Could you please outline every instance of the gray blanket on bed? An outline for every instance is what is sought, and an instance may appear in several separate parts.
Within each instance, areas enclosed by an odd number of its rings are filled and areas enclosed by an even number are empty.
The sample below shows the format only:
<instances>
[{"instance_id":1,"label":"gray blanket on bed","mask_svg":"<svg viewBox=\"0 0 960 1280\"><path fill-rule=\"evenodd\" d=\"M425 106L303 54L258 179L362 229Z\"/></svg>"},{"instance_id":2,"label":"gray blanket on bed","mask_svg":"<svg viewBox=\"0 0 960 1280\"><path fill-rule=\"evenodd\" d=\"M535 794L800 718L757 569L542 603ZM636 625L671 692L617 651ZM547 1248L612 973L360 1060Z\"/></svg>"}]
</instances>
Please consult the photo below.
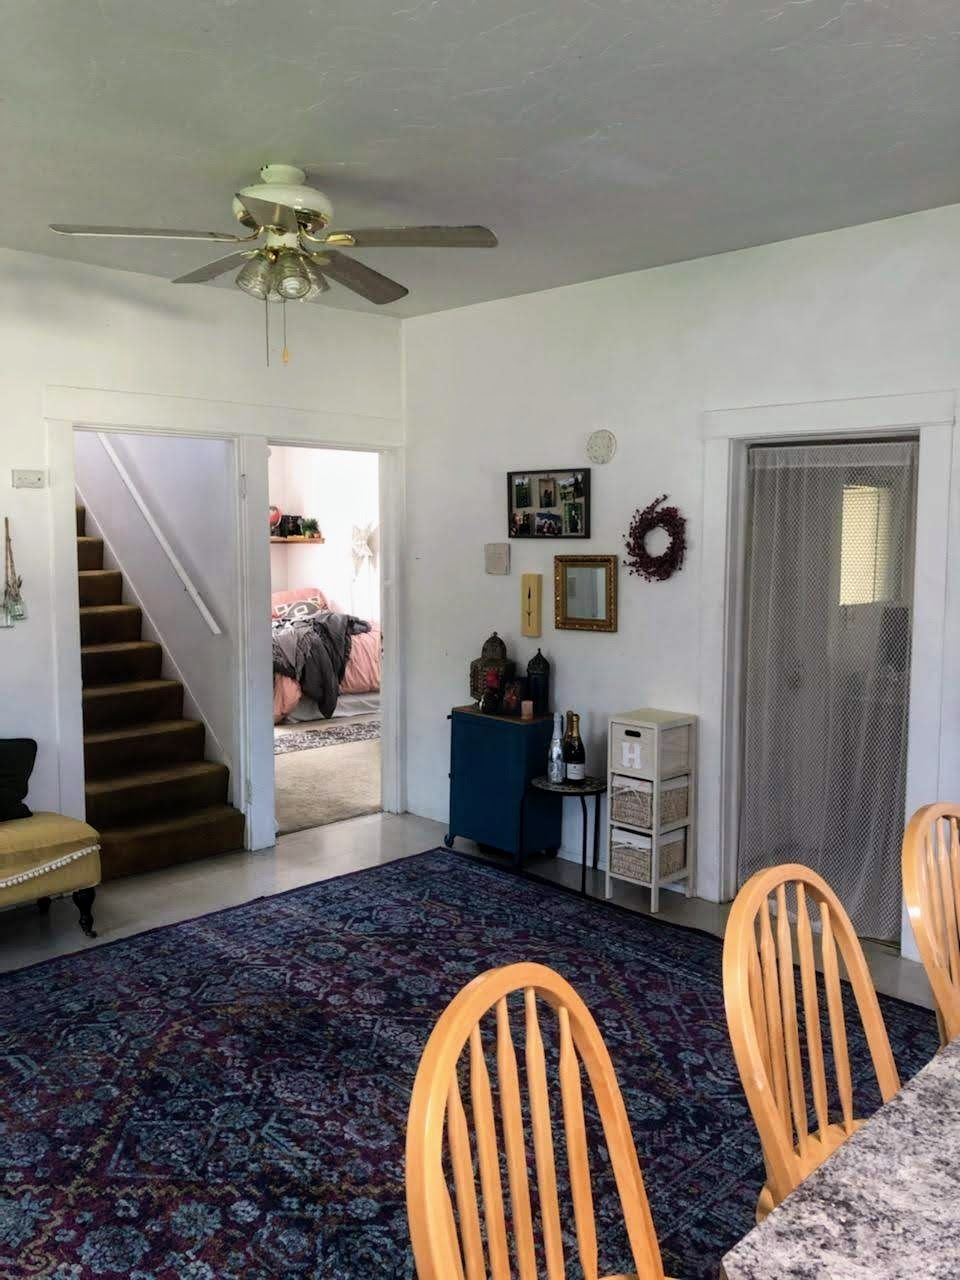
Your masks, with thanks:
<instances>
[{"instance_id":1,"label":"gray blanket on bed","mask_svg":"<svg viewBox=\"0 0 960 1280\"><path fill-rule=\"evenodd\" d=\"M324 611L307 619L290 622L279 621L273 624L273 671L297 680L305 694L314 699L324 717L331 718L336 708L340 687L350 655L353 635L369 632L370 624L354 616Z\"/></svg>"}]
</instances>

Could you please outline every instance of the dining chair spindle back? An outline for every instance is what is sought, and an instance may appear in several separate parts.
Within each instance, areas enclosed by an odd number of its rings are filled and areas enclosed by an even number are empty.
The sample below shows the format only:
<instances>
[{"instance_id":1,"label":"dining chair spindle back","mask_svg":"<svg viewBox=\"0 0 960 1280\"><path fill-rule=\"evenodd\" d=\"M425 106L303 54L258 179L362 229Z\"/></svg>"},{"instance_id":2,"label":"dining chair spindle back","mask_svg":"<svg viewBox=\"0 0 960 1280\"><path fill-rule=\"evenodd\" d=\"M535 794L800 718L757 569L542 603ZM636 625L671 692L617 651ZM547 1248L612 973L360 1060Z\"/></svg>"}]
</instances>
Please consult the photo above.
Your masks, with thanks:
<instances>
[{"instance_id":1,"label":"dining chair spindle back","mask_svg":"<svg viewBox=\"0 0 960 1280\"><path fill-rule=\"evenodd\" d=\"M934 994L942 1044L960 1035L960 805L942 802L923 806L912 816L905 830L902 849L902 871L904 898L921 959Z\"/></svg>"},{"instance_id":2,"label":"dining chair spindle back","mask_svg":"<svg viewBox=\"0 0 960 1280\"><path fill-rule=\"evenodd\" d=\"M760 1138L768 1178L756 1207L759 1222L864 1122L854 1116L853 1086L840 969L841 962L849 979L883 1102L889 1101L899 1089L900 1082L873 983L860 944L848 916L834 892L820 876L801 864L788 864L759 871L739 891L727 921L723 953L723 989L728 1025L738 1070ZM823 1039L829 1038L832 1086L828 1083L828 1064ZM825 996L826 1018L821 1003L821 984Z\"/></svg>"},{"instance_id":3,"label":"dining chair spindle back","mask_svg":"<svg viewBox=\"0 0 960 1280\"><path fill-rule=\"evenodd\" d=\"M454 998L435 1025L419 1063L409 1110L406 1152L407 1207L418 1280L539 1280L562 1280L567 1275L548 1074L539 1010L541 1001L557 1016L559 1048L557 1069L565 1151L579 1264L585 1280L599 1280L599 1252L582 1085L584 1074L595 1098L638 1280L664 1280L660 1252L624 1104L608 1051L592 1015L572 986L552 970L539 964L522 963L488 971L474 979ZM527 1100L524 1107L508 997L522 992L523 1044ZM528 1177L529 1129L538 1194L532 1198ZM496 1112L500 1118L507 1186L502 1181ZM494 1016L486 1036L481 1023L491 1011ZM488 1064L487 1044L494 1067L495 1090ZM622 1273L605 1280L629 1280ZM541 1250L545 1273L537 1268Z\"/></svg>"}]
</instances>

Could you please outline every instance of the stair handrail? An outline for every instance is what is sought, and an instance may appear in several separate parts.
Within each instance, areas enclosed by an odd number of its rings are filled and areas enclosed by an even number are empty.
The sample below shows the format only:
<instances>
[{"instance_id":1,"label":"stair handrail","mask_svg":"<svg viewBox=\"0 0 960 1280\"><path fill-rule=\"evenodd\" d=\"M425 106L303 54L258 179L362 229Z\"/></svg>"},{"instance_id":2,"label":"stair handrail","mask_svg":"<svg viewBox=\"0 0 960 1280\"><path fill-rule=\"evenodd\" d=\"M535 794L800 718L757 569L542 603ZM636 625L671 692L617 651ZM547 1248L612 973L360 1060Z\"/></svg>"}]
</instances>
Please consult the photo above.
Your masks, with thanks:
<instances>
[{"instance_id":1,"label":"stair handrail","mask_svg":"<svg viewBox=\"0 0 960 1280\"><path fill-rule=\"evenodd\" d=\"M97 437L105 452L112 462L129 494L140 511L182 584L213 635L218 636L223 633L213 615L201 596L190 576L168 541L115 449L105 434L97 432Z\"/></svg>"}]
</instances>

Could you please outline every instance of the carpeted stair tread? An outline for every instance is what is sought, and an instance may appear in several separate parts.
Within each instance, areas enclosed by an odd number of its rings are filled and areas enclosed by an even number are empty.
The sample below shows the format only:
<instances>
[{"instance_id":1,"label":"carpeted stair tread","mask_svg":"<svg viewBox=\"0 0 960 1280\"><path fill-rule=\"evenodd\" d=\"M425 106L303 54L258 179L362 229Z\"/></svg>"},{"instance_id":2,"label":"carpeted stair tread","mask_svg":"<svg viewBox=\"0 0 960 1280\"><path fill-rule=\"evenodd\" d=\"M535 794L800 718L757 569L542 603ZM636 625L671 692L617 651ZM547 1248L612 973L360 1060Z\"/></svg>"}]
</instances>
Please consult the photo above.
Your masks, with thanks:
<instances>
[{"instance_id":1,"label":"carpeted stair tread","mask_svg":"<svg viewBox=\"0 0 960 1280\"><path fill-rule=\"evenodd\" d=\"M136 724L119 728L96 731L84 735L84 749L86 777L91 780L130 772L133 767L148 769L203 759L205 729L201 722L183 719L173 719Z\"/></svg>"},{"instance_id":2,"label":"carpeted stair tread","mask_svg":"<svg viewBox=\"0 0 960 1280\"><path fill-rule=\"evenodd\" d=\"M181 718L183 708L183 688L179 681L160 679L132 681L86 688L82 692L84 727L86 733L139 723Z\"/></svg>"},{"instance_id":3,"label":"carpeted stair tread","mask_svg":"<svg viewBox=\"0 0 960 1280\"><path fill-rule=\"evenodd\" d=\"M226 802L229 772L222 763L207 761L193 761L122 774L86 783L86 818L97 829L120 825L142 818L165 815L178 810L185 813Z\"/></svg>"},{"instance_id":4,"label":"carpeted stair tread","mask_svg":"<svg viewBox=\"0 0 960 1280\"><path fill-rule=\"evenodd\" d=\"M78 557L78 568L82 571L103 569L103 539L78 535L77 541Z\"/></svg>"},{"instance_id":5,"label":"carpeted stair tread","mask_svg":"<svg viewBox=\"0 0 960 1280\"><path fill-rule=\"evenodd\" d=\"M122 576L119 571L99 569L97 570L82 570L78 572L79 584L79 599L81 607L92 605L120 604L122 594Z\"/></svg>"},{"instance_id":6,"label":"carpeted stair tread","mask_svg":"<svg viewBox=\"0 0 960 1280\"><path fill-rule=\"evenodd\" d=\"M219 804L172 817L150 819L124 825L100 828L102 878L106 880L134 873L149 871L200 858L242 850L245 826L243 814L227 804Z\"/></svg>"},{"instance_id":7,"label":"carpeted stair tread","mask_svg":"<svg viewBox=\"0 0 960 1280\"><path fill-rule=\"evenodd\" d=\"M82 607L79 611L81 642L82 646L133 640L138 640L141 635L142 615L139 606L122 604L103 605Z\"/></svg>"},{"instance_id":8,"label":"carpeted stair tread","mask_svg":"<svg viewBox=\"0 0 960 1280\"><path fill-rule=\"evenodd\" d=\"M101 865L104 880L243 848L245 816L227 803L230 774L226 765L204 760L205 727L202 722L184 718L184 688L180 681L162 678L163 646L142 636L143 613L138 605L123 603L124 581L120 570L103 568L104 540L86 535L86 509L78 502L76 512L85 781L88 821L101 832Z\"/></svg>"},{"instance_id":9,"label":"carpeted stair tread","mask_svg":"<svg viewBox=\"0 0 960 1280\"><path fill-rule=\"evenodd\" d=\"M134 640L96 644L81 647L81 669L84 686L115 685L124 681L159 678L161 671L163 653L160 645L152 641Z\"/></svg>"}]
</instances>

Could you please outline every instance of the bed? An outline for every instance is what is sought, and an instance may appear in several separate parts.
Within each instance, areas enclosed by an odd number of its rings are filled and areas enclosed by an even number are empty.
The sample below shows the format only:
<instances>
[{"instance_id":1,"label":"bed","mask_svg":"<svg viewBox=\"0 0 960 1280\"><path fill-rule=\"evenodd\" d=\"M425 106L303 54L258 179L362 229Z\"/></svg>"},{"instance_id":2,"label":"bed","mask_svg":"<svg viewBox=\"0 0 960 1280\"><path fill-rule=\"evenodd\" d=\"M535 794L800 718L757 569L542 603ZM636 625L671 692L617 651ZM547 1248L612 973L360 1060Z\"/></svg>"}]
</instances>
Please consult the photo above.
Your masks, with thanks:
<instances>
[{"instance_id":1,"label":"bed","mask_svg":"<svg viewBox=\"0 0 960 1280\"><path fill-rule=\"evenodd\" d=\"M340 687L340 695L378 695L380 686L381 634L379 623L370 622L370 631L353 637L350 656ZM329 600L320 588L309 586L272 594L272 619L305 617L316 607L344 613L337 603ZM305 698L298 682L289 677L274 673L274 722L279 722L297 711L302 701L306 703L313 700ZM305 718L313 719L319 714L314 703L312 716L308 713Z\"/></svg>"}]
</instances>

